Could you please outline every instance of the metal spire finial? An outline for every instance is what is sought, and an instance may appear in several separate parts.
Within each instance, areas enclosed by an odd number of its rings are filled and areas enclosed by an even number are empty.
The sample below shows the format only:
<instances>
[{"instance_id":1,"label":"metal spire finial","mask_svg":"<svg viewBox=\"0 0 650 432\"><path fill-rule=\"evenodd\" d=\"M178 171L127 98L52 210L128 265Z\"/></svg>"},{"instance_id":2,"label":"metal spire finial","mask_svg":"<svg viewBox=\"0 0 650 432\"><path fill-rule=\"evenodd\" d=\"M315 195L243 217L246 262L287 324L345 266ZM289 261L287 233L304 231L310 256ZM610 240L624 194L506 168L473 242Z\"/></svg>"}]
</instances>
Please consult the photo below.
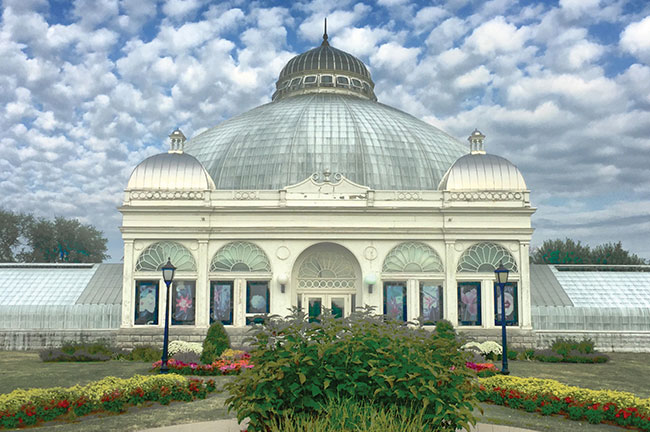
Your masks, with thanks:
<instances>
[{"instance_id":1,"label":"metal spire finial","mask_svg":"<svg viewBox=\"0 0 650 432\"><path fill-rule=\"evenodd\" d=\"M176 129L169 135L170 141L170 148L169 153L183 153L184 149L184 144L186 140L185 136L180 129Z\"/></svg>"},{"instance_id":2,"label":"metal spire finial","mask_svg":"<svg viewBox=\"0 0 650 432\"><path fill-rule=\"evenodd\" d=\"M322 45L327 46L329 46L328 40L327 27L327 18L325 18L324 21L324 29L323 40Z\"/></svg>"},{"instance_id":3,"label":"metal spire finial","mask_svg":"<svg viewBox=\"0 0 650 432\"><path fill-rule=\"evenodd\" d=\"M470 143L470 154L485 154L484 146L483 144L485 137L478 129L475 129L468 138L468 140Z\"/></svg>"}]
</instances>

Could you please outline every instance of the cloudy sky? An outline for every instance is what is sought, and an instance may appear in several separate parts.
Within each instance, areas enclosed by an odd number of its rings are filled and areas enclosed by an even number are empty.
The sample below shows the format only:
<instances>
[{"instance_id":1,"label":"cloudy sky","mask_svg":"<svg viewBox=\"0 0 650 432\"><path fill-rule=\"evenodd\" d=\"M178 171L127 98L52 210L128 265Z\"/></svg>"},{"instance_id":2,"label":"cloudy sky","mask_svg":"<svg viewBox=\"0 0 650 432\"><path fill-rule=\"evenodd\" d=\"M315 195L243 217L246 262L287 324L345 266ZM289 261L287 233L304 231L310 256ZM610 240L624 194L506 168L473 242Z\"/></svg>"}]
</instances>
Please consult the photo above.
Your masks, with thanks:
<instances>
[{"instance_id":1,"label":"cloudy sky","mask_svg":"<svg viewBox=\"0 0 650 432\"><path fill-rule=\"evenodd\" d=\"M646 1L566 0L541 2L504 0L481 1L415 2L407 0L299 0L290 2L178 0L3 0L0 27L0 172L1 208L49 217L60 215L96 225L108 236L111 261L121 260L120 213L116 210L131 171L143 158L167 149L167 135L178 125L189 137L224 120L270 100L278 73L291 57L320 44L323 17L329 17L330 44L360 57L371 69L379 101L408 112L464 140L476 126L487 136L486 150L505 156L520 167L532 192L535 232L533 246L547 239L568 236L593 245L618 240L635 253L650 259L650 3Z\"/></svg>"}]
</instances>

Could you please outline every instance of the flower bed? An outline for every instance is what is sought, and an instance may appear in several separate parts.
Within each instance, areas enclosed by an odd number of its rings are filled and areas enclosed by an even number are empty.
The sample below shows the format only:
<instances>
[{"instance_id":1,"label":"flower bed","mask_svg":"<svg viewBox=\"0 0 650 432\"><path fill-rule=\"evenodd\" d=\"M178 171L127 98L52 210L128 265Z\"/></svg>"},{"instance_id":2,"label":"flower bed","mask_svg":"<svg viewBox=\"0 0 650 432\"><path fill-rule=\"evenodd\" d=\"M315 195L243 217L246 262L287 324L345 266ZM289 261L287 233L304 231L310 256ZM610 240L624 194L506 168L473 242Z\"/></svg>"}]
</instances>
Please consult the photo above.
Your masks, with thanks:
<instances>
[{"instance_id":1,"label":"flower bed","mask_svg":"<svg viewBox=\"0 0 650 432\"><path fill-rule=\"evenodd\" d=\"M157 401L164 405L173 400L188 401L205 398L207 394L215 390L216 386L213 380L206 381L186 378L174 374L161 376L145 376L137 375L128 379L109 377L86 385L67 388L32 389L28 390L19 389L7 394L0 395L0 428L12 428L32 425L69 415L80 416L95 412L122 412L130 405L138 405L146 401Z\"/></svg>"},{"instance_id":2,"label":"flower bed","mask_svg":"<svg viewBox=\"0 0 650 432\"><path fill-rule=\"evenodd\" d=\"M544 415L561 414L572 420L586 420L590 423L595 424L607 422L626 427L633 427L646 431L650 431L650 399L641 399L630 393L605 390L593 390L565 385L554 380L533 378L524 378L498 375L492 377L480 379L479 400L533 412L537 411Z\"/></svg>"},{"instance_id":3,"label":"flower bed","mask_svg":"<svg viewBox=\"0 0 650 432\"><path fill-rule=\"evenodd\" d=\"M229 375L238 374L243 370L252 368L253 364L249 363L250 356L247 352L236 358L222 358L209 364L186 363L172 359L169 359L167 364L170 371L182 375L212 376L217 375ZM159 371L162 361L158 361L153 364L153 371Z\"/></svg>"},{"instance_id":4,"label":"flower bed","mask_svg":"<svg viewBox=\"0 0 650 432\"><path fill-rule=\"evenodd\" d=\"M466 367L475 371L479 377L488 377L493 376L499 372L495 365L491 363L479 363L467 362Z\"/></svg>"}]
</instances>

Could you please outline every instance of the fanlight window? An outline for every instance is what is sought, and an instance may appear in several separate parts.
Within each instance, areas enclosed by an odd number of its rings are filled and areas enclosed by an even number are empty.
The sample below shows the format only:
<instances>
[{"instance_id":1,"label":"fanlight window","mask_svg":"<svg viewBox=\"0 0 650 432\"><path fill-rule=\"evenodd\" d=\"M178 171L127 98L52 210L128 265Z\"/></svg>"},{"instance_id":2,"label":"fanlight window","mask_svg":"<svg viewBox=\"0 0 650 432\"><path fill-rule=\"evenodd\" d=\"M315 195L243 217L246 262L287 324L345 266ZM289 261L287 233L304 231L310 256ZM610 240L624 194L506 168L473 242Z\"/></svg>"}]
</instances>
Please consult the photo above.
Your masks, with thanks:
<instances>
[{"instance_id":1,"label":"fanlight window","mask_svg":"<svg viewBox=\"0 0 650 432\"><path fill-rule=\"evenodd\" d=\"M348 258L340 253L319 251L321 252L315 252L307 256L301 265L298 272L298 280L300 288L353 288L356 276L353 266Z\"/></svg>"},{"instance_id":2,"label":"fanlight window","mask_svg":"<svg viewBox=\"0 0 650 432\"><path fill-rule=\"evenodd\" d=\"M168 242L164 241L155 243L147 247L139 256L135 268L136 271L160 271L163 265L170 259L171 263L175 266L177 271L196 271L196 262L191 252L184 246L176 242Z\"/></svg>"},{"instance_id":3,"label":"fanlight window","mask_svg":"<svg viewBox=\"0 0 650 432\"><path fill-rule=\"evenodd\" d=\"M263 250L254 244L249 242L234 242L226 245L217 251L212 260L210 267L210 272L271 272L271 268L269 260Z\"/></svg>"},{"instance_id":4,"label":"fanlight window","mask_svg":"<svg viewBox=\"0 0 650 432\"><path fill-rule=\"evenodd\" d=\"M417 242L409 242L407 243L401 243L390 251L385 260L383 266L383 272L390 273L418 273L422 272L431 273L436 273L443 272L443 263L436 251L429 246L425 244Z\"/></svg>"},{"instance_id":5,"label":"fanlight window","mask_svg":"<svg viewBox=\"0 0 650 432\"><path fill-rule=\"evenodd\" d=\"M517 272L517 265L513 256L503 246L492 243L485 242L476 244L467 249L460 258L457 269L458 272L492 272L502 263L510 272Z\"/></svg>"}]
</instances>

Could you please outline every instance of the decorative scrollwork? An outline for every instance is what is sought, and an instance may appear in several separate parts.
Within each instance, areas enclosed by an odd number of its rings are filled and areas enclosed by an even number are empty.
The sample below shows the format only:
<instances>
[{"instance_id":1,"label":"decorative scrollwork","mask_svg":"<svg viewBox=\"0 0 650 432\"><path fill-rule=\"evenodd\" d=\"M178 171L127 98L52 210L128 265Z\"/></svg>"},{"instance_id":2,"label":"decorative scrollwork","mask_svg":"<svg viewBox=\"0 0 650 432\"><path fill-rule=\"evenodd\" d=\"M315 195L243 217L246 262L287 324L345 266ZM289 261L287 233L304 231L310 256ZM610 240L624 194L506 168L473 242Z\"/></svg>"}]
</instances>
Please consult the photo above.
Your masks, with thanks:
<instances>
[{"instance_id":1,"label":"decorative scrollwork","mask_svg":"<svg viewBox=\"0 0 650 432\"><path fill-rule=\"evenodd\" d=\"M515 260L511 253L504 247L494 243L485 242L475 244L466 250L460 257L457 268L457 272L493 272L501 263L510 271L517 272L517 265Z\"/></svg>"},{"instance_id":2,"label":"decorative scrollwork","mask_svg":"<svg viewBox=\"0 0 650 432\"><path fill-rule=\"evenodd\" d=\"M443 263L436 251L426 244L418 242L406 242L398 245L391 250L386 257L383 264L383 272L393 273L400 272L408 273L433 272L438 273L443 272Z\"/></svg>"},{"instance_id":3,"label":"decorative scrollwork","mask_svg":"<svg viewBox=\"0 0 650 432\"><path fill-rule=\"evenodd\" d=\"M271 272L271 268L269 260L267 256L261 248L254 244L249 242L233 242L227 244L218 250L211 261L210 272Z\"/></svg>"},{"instance_id":4,"label":"decorative scrollwork","mask_svg":"<svg viewBox=\"0 0 650 432\"><path fill-rule=\"evenodd\" d=\"M177 271L196 271L196 262L191 252L184 246L179 243L170 241L161 241L148 246L139 256L135 268L136 271L160 271L163 265L170 259L171 263L175 266Z\"/></svg>"},{"instance_id":5,"label":"decorative scrollwork","mask_svg":"<svg viewBox=\"0 0 650 432\"><path fill-rule=\"evenodd\" d=\"M205 194L201 191L130 191L130 198L134 200L202 200Z\"/></svg>"}]
</instances>

